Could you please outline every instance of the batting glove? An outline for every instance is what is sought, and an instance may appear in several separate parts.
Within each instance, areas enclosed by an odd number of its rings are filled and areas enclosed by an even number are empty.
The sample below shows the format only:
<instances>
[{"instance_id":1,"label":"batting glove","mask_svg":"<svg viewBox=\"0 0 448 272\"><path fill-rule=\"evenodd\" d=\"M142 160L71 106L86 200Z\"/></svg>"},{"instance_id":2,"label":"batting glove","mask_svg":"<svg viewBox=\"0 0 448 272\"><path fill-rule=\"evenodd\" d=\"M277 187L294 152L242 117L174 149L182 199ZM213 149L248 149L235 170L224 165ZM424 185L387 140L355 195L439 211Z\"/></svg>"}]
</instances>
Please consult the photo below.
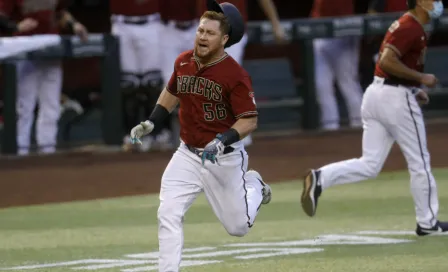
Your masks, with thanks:
<instances>
[{"instance_id":1,"label":"batting glove","mask_svg":"<svg viewBox=\"0 0 448 272\"><path fill-rule=\"evenodd\" d=\"M225 146L224 145L218 138L215 138L215 139L206 145L204 149L201 157L203 166L205 164L205 160L210 160L213 164L217 163L217 157L218 157L223 154Z\"/></svg>"},{"instance_id":2,"label":"batting glove","mask_svg":"<svg viewBox=\"0 0 448 272\"><path fill-rule=\"evenodd\" d=\"M154 128L154 124L151 121L147 120L144 122L142 122L138 125L133 128L132 129L130 133L131 141L132 144L142 144L141 140L139 139L143 136L152 132Z\"/></svg>"}]
</instances>

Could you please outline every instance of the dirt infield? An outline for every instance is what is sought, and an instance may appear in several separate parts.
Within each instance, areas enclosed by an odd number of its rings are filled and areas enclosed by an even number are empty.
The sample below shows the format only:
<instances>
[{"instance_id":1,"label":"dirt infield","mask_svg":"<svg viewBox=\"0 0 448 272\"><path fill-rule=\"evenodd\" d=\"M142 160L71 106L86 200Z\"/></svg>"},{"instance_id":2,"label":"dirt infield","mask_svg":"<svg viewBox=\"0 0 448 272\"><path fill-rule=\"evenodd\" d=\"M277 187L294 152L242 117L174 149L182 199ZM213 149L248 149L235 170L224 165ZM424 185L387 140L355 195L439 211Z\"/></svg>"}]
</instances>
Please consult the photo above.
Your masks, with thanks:
<instances>
[{"instance_id":1,"label":"dirt infield","mask_svg":"<svg viewBox=\"0 0 448 272\"><path fill-rule=\"evenodd\" d=\"M0 207L21 206L25 205L82 200L154 193L158 192L162 173L173 152L140 154L116 153L88 153L84 152L42 157L18 158L0 158ZM249 166L260 171L266 181L272 182L299 178L308 168L317 167L330 162L359 156L361 149L361 131L348 131L344 132L303 134L286 137L255 138L255 144L248 148L249 156ZM448 146L446 140L448 133L448 125L444 123L428 126L428 144L432 157L432 167L443 167L448 165L446 157ZM385 165L385 170L393 170L406 169L405 160L395 145Z\"/></svg>"}]
</instances>

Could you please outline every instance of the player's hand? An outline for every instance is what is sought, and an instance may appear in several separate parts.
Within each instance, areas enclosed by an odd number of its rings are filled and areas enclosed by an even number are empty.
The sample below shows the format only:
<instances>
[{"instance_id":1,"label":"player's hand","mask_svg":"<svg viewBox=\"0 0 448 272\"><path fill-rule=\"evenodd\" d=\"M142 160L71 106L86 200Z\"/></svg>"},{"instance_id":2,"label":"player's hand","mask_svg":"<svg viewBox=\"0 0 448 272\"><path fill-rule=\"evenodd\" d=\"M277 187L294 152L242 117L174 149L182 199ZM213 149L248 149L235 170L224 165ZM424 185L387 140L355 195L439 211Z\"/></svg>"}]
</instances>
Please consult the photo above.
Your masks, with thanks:
<instances>
[{"instance_id":1,"label":"player's hand","mask_svg":"<svg viewBox=\"0 0 448 272\"><path fill-rule=\"evenodd\" d=\"M275 39L277 43L284 43L286 41L286 37L285 32L282 26L283 25L277 25L273 27L273 32Z\"/></svg>"},{"instance_id":2,"label":"player's hand","mask_svg":"<svg viewBox=\"0 0 448 272\"><path fill-rule=\"evenodd\" d=\"M131 141L132 144L142 144L141 140L139 139L143 136L152 132L154 128L154 124L151 121L147 120L144 122L142 122L138 125L133 128L132 129L130 133Z\"/></svg>"},{"instance_id":3,"label":"player's hand","mask_svg":"<svg viewBox=\"0 0 448 272\"><path fill-rule=\"evenodd\" d=\"M26 32L30 31L34 29L38 26L38 22L35 20L31 18L26 18L18 23L17 26L18 32L23 33L21 32Z\"/></svg>"},{"instance_id":4,"label":"player's hand","mask_svg":"<svg viewBox=\"0 0 448 272\"><path fill-rule=\"evenodd\" d=\"M421 79L421 84L425 85L426 86L431 88L436 86L438 80L435 75L431 74L423 74L422 78Z\"/></svg>"},{"instance_id":5,"label":"player's hand","mask_svg":"<svg viewBox=\"0 0 448 272\"><path fill-rule=\"evenodd\" d=\"M207 144L202 153L201 160L202 158L202 165L204 165L206 160L210 160L213 164L217 162L217 158L221 155L223 154L225 146L224 145L219 139L215 138L214 140Z\"/></svg>"},{"instance_id":6,"label":"player's hand","mask_svg":"<svg viewBox=\"0 0 448 272\"><path fill-rule=\"evenodd\" d=\"M78 22L75 22L73 25L73 32L80 37L81 41L86 42L88 39L88 32L85 26L82 24Z\"/></svg>"},{"instance_id":7,"label":"player's hand","mask_svg":"<svg viewBox=\"0 0 448 272\"><path fill-rule=\"evenodd\" d=\"M418 101L420 105L425 105L429 103L429 97L426 91L425 91L421 89L420 89L418 93L415 95L417 100Z\"/></svg>"}]
</instances>

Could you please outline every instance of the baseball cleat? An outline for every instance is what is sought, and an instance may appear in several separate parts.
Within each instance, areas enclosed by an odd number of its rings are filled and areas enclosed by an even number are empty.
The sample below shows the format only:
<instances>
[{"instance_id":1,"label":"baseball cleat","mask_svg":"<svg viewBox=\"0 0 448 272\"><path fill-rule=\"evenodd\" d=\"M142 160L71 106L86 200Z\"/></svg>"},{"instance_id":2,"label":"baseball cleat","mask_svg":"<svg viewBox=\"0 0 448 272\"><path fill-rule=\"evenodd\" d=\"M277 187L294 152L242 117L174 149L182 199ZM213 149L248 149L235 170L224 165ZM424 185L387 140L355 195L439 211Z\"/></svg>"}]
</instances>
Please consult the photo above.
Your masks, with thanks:
<instances>
[{"instance_id":1,"label":"baseball cleat","mask_svg":"<svg viewBox=\"0 0 448 272\"><path fill-rule=\"evenodd\" d=\"M301 198L301 202L303 210L307 215L311 217L315 215L317 207L318 199L320 196L322 191L321 187L318 183L320 172L319 170L310 170L304 179L303 184L303 190Z\"/></svg>"},{"instance_id":2,"label":"baseball cleat","mask_svg":"<svg viewBox=\"0 0 448 272\"><path fill-rule=\"evenodd\" d=\"M257 171L253 170L248 170L250 171L247 171L246 175L254 175L255 178L261 183L263 187L262 190L262 194L263 198L261 204L268 204L271 200L272 195L272 191L270 186L264 182L261 176Z\"/></svg>"},{"instance_id":3,"label":"baseball cleat","mask_svg":"<svg viewBox=\"0 0 448 272\"><path fill-rule=\"evenodd\" d=\"M448 222L443 222L437 221L436 225L434 227L427 229L429 228L424 228L417 224L416 233L419 236L423 236L440 233L447 232L448 232Z\"/></svg>"}]
</instances>

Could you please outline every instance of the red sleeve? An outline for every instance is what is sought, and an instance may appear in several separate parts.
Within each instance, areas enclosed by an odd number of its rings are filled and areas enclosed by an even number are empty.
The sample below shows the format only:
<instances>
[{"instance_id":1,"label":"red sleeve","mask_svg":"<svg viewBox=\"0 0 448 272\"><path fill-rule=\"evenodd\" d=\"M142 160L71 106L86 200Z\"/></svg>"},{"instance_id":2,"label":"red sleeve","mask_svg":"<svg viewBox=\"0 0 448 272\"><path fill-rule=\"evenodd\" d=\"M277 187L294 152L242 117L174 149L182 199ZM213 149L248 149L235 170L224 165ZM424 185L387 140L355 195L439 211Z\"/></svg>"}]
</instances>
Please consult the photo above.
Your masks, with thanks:
<instances>
[{"instance_id":1,"label":"red sleeve","mask_svg":"<svg viewBox=\"0 0 448 272\"><path fill-rule=\"evenodd\" d=\"M408 25L401 25L399 21L395 21L390 27L389 30L390 34L386 38L384 42L386 47L390 48L396 52L400 57L406 54L410 50L413 45L413 41L418 37L419 31L413 29Z\"/></svg>"},{"instance_id":2,"label":"red sleeve","mask_svg":"<svg viewBox=\"0 0 448 272\"><path fill-rule=\"evenodd\" d=\"M251 80L249 76L245 76L234 88L231 93L230 98L230 102L234 116L237 119L247 117L257 116L258 114L255 101L254 93L252 87Z\"/></svg>"},{"instance_id":3,"label":"red sleeve","mask_svg":"<svg viewBox=\"0 0 448 272\"><path fill-rule=\"evenodd\" d=\"M0 13L6 16L9 16L12 12L14 10L15 2L14 0L0 0Z\"/></svg>"}]
</instances>

